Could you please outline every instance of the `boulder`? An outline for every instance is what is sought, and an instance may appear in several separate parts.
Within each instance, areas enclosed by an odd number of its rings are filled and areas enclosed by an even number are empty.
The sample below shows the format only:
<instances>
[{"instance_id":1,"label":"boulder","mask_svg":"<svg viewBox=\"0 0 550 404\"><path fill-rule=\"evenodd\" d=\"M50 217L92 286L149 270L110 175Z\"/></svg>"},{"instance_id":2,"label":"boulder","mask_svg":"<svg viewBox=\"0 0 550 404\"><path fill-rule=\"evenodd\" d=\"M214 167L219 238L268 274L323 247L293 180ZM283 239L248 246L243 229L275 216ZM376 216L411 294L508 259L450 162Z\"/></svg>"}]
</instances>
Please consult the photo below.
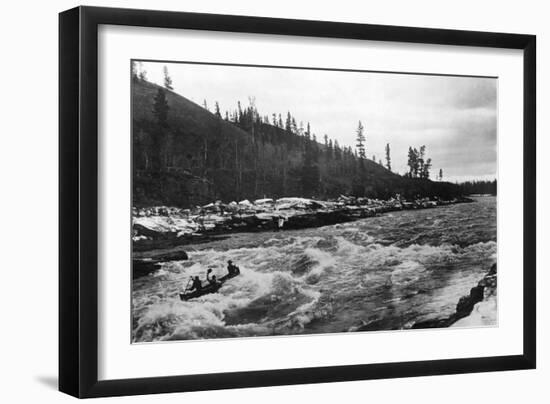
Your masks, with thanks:
<instances>
[{"instance_id":1,"label":"boulder","mask_svg":"<svg viewBox=\"0 0 550 404\"><path fill-rule=\"evenodd\" d=\"M189 255L182 249L175 249L173 250L160 250L143 253L134 253L134 257L132 261L132 275L134 279L144 276L146 276L160 269L163 262L187 260Z\"/></svg>"}]
</instances>

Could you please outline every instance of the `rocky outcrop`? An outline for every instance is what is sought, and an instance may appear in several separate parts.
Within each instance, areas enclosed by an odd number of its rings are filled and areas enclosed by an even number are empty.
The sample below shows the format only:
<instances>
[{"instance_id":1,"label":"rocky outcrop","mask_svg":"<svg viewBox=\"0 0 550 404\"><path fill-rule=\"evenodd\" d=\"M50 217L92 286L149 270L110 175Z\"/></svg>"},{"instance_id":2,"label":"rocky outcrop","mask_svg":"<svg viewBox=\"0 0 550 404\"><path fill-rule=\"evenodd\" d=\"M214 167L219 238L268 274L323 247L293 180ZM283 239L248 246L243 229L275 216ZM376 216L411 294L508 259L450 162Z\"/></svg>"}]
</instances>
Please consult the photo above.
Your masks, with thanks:
<instances>
[{"instance_id":1,"label":"rocky outcrop","mask_svg":"<svg viewBox=\"0 0 550 404\"><path fill-rule=\"evenodd\" d=\"M132 275L134 279L151 274L161 268L161 264L165 262L187 260L189 255L181 248L177 248L166 251L167 250L159 250L149 251L145 253L135 252L133 253L132 268Z\"/></svg>"},{"instance_id":2,"label":"rocky outcrop","mask_svg":"<svg viewBox=\"0 0 550 404\"><path fill-rule=\"evenodd\" d=\"M337 224L374 216L381 213L400 210L433 208L454 203L472 202L471 198L462 198L449 201L423 199L408 201L398 199L380 200L361 198L342 197L336 201L319 201L303 198L282 198L276 201L266 199L250 202L246 200L236 203L224 204L218 201L193 210L163 207L133 209L134 251L141 251L199 242L221 235L237 232L249 232L311 228Z\"/></svg>"},{"instance_id":3,"label":"rocky outcrop","mask_svg":"<svg viewBox=\"0 0 550 404\"><path fill-rule=\"evenodd\" d=\"M495 262L492 266L489 271L477 285L471 289L469 295L461 297L457 304L455 313L446 318L430 320L416 323L411 327L415 329L432 328L441 328L448 327L455 323L459 320L468 316L472 313L475 305L496 294L497 282L497 266Z\"/></svg>"},{"instance_id":4,"label":"rocky outcrop","mask_svg":"<svg viewBox=\"0 0 550 404\"><path fill-rule=\"evenodd\" d=\"M160 269L161 267L160 263L156 261L152 260L132 259L132 278L135 279L141 277L146 276Z\"/></svg>"}]
</instances>

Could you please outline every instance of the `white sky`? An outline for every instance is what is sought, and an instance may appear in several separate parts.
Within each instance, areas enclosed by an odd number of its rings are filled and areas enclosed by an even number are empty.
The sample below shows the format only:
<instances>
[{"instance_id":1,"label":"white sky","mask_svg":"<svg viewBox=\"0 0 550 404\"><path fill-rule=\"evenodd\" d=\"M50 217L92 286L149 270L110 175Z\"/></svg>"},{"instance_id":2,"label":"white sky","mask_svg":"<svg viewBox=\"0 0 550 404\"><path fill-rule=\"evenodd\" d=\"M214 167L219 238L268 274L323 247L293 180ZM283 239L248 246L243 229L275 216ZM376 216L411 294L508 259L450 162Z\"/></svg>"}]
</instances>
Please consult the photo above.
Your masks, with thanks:
<instances>
[{"instance_id":1,"label":"white sky","mask_svg":"<svg viewBox=\"0 0 550 404\"><path fill-rule=\"evenodd\" d=\"M427 156L432 158L432 180L441 167L446 181L496 178L497 144L497 79L479 78L333 71L172 63L143 62L148 80L163 85L163 66L167 66L176 92L200 105L206 100L211 111L218 100L223 117L225 110L236 110L238 100L244 106L248 105L248 96L254 96L259 113L271 117L274 112L284 117L289 110L297 121L310 122L312 131L321 143L325 133L343 145L354 146L358 120L365 126L367 157L384 160L384 146L390 142L393 172L406 173L408 146L419 147L426 144Z\"/></svg>"}]
</instances>

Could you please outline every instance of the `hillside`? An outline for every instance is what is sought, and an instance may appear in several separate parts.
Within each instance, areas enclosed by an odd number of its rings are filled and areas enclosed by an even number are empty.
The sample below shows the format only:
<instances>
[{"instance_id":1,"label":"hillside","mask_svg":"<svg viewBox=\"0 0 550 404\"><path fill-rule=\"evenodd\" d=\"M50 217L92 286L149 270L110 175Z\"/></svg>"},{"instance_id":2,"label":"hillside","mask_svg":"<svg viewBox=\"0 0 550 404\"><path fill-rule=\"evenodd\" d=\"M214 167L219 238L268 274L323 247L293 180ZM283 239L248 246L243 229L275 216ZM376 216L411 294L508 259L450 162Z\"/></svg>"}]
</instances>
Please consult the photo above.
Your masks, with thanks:
<instances>
[{"instance_id":1,"label":"hillside","mask_svg":"<svg viewBox=\"0 0 550 404\"><path fill-rule=\"evenodd\" d=\"M387 198L398 193L406 197L427 196L454 197L460 192L454 184L421 179L406 178L388 170L374 161L357 158L350 148L321 144L309 130L299 134L292 130L267 123L252 106L234 113L235 119L224 119L174 92L163 90L168 108L164 117L153 111L160 87L147 81L135 80L132 87L133 147L133 202L135 206L156 205L171 205L184 207L210 202L217 199L225 201L271 197L298 196L328 199L344 194L382 198Z\"/></svg>"}]
</instances>

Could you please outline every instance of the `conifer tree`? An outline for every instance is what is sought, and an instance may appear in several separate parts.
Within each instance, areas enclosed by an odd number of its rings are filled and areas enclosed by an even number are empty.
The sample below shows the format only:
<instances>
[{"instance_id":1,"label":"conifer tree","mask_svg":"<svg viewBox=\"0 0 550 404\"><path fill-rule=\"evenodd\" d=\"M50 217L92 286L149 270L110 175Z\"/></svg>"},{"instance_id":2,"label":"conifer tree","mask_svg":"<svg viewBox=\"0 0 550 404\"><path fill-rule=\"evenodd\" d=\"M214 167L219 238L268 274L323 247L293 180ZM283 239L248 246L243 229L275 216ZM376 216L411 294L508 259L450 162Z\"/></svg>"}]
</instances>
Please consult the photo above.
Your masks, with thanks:
<instances>
[{"instance_id":1,"label":"conifer tree","mask_svg":"<svg viewBox=\"0 0 550 404\"><path fill-rule=\"evenodd\" d=\"M285 128L286 132L291 133L292 131L292 120L290 112L287 112L287 115L285 124Z\"/></svg>"},{"instance_id":2,"label":"conifer tree","mask_svg":"<svg viewBox=\"0 0 550 404\"><path fill-rule=\"evenodd\" d=\"M426 147L425 145L422 145L419 150L417 154L418 158L417 157L418 165L418 172L421 178L422 177L423 179L424 168L425 158L424 160Z\"/></svg>"},{"instance_id":3,"label":"conifer tree","mask_svg":"<svg viewBox=\"0 0 550 404\"><path fill-rule=\"evenodd\" d=\"M172 80L169 74L167 66L166 65L163 67L164 79L164 87L169 90L173 90Z\"/></svg>"},{"instance_id":4,"label":"conifer tree","mask_svg":"<svg viewBox=\"0 0 550 404\"><path fill-rule=\"evenodd\" d=\"M167 117L169 108L166 97L165 90L161 88L159 88L154 98L153 109L153 113L159 126L163 128L167 127Z\"/></svg>"},{"instance_id":5,"label":"conifer tree","mask_svg":"<svg viewBox=\"0 0 550 404\"><path fill-rule=\"evenodd\" d=\"M310 124L311 123L307 122L307 127L306 131L304 135L305 135L307 141L311 140L311 133Z\"/></svg>"},{"instance_id":6,"label":"conifer tree","mask_svg":"<svg viewBox=\"0 0 550 404\"><path fill-rule=\"evenodd\" d=\"M161 170L162 164L162 151L165 143L166 131L168 124L167 120L169 107L167 101L165 91L163 88L159 88L153 100L153 113L156 123L156 134L153 138L152 152L153 156L153 170Z\"/></svg>"},{"instance_id":7,"label":"conifer tree","mask_svg":"<svg viewBox=\"0 0 550 404\"><path fill-rule=\"evenodd\" d=\"M432 163L430 162L432 161L431 158L428 158L424 163L422 169L422 173L421 178L428 179L429 179L430 175L430 171Z\"/></svg>"},{"instance_id":8,"label":"conifer tree","mask_svg":"<svg viewBox=\"0 0 550 404\"><path fill-rule=\"evenodd\" d=\"M146 81L147 79L147 73L145 69L143 68L143 64L142 62L138 62L139 68L139 74L138 76L140 81Z\"/></svg>"},{"instance_id":9,"label":"conifer tree","mask_svg":"<svg viewBox=\"0 0 550 404\"><path fill-rule=\"evenodd\" d=\"M131 73L132 79L135 83L139 78L138 75L137 66L137 62L133 61L131 61Z\"/></svg>"},{"instance_id":10,"label":"conifer tree","mask_svg":"<svg viewBox=\"0 0 550 404\"><path fill-rule=\"evenodd\" d=\"M366 140L365 136L363 132L364 128L360 120L356 131L356 148L359 158L364 159L366 159L365 140Z\"/></svg>"},{"instance_id":11,"label":"conifer tree","mask_svg":"<svg viewBox=\"0 0 550 404\"><path fill-rule=\"evenodd\" d=\"M385 150L386 154L386 167L390 172L391 170L391 165L390 148L390 144L388 143L387 142Z\"/></svg>"},{"instance_id":12,"label":"conifer tree","mask_svg":"<svg viewBox=\"0 0 550 404\"><path fill-rule=\"evenodd\" d=\"M412 147L409 146L408 153L408 159L407 164L409 168L408 176L412 179L415 175L416 155Z\"/></svg>"},{"instance_id":13,"label":"conifer tree","mask_svg":"<svg viewBox=\"0 0 550 404\"><path fill-rule=\"evenodd\" d=\"M291 129L294 134L298 134L298 127L296 121L297 120L293 117L292 116Z\"/></svg>"}]
</instances>

